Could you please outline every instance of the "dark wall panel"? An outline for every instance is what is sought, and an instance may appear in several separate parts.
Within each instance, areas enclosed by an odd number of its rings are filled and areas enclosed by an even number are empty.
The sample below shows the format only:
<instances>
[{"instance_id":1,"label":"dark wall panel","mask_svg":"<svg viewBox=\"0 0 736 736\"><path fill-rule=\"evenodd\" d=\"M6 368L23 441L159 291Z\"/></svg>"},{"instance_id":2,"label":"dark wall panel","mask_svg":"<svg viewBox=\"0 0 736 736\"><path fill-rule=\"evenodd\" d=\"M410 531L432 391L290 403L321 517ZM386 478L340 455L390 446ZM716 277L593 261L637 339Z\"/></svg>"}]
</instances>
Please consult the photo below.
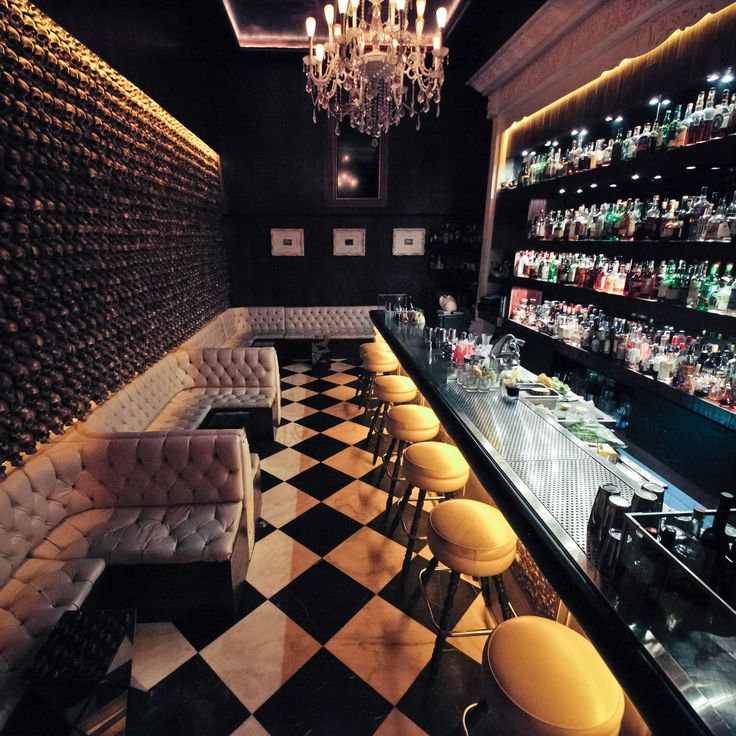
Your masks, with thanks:
<instances>
[{"instance_id":1,"label":"dark wall panel","mask_svg":"<svg viewBox=\"0 0 736 736\"><path fill-rule=\"evenodd\" d=\"M98 403L227 306L228 283L221 224L218 156L143 93L25 0L15 0L11 7L0 3L0 292L0 473L3 461L19 462L23 454L88 411L91 400Z\"/></svg>"}]
</instances>

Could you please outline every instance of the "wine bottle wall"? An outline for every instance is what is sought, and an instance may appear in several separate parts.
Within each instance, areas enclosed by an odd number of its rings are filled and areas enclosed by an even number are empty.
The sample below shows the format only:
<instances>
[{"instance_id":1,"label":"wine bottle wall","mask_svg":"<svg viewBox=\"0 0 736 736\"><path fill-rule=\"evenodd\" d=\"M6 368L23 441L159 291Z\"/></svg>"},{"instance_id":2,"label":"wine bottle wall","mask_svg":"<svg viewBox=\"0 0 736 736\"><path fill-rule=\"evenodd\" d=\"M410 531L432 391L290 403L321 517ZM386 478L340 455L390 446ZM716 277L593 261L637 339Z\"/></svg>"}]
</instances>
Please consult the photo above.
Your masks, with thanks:
<instances>
[{"instance_id":1,"label":"wine bottle wall","mask_svg":"<svg viewBox=\"0 0 736 736\"><path fill-rule=\"evenodd\" d=\"M221 229L219 164L217 155L160 107L27 1L0 0L0 475L6 462L17 464L40 443L88 413L91 402L101 402L228 305L228 279Z\"/></svg>"}]
</instances>

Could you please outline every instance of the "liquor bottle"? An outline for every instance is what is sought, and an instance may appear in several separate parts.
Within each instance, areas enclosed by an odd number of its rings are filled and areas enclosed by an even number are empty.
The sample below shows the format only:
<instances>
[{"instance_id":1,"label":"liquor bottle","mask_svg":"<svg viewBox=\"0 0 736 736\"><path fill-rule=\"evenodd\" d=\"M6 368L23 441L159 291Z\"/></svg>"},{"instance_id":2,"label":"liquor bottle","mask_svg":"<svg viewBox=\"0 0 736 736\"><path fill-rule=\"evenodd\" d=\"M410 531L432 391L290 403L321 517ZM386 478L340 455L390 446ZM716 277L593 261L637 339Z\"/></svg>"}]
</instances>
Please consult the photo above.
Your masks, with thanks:
<instances>
[{"instance_id":1,"label":"liquor bottle","mask_svg":"<svg viewBox=\"0 0 736 736\"><path fill-rule=\"evenodd\" d=\"M624 160L628 160L636 156L636 147L638 139L641 133L641 126L635 126L633 133L629 131L628 135L624 142L623 153L622 157Z\"/></svg>"},{"instance_id":2,"label":"liquor bottle","mask_svg":"<svg viewBox=\"0 0 736 736\"><path fill-rule=\"evenodd\" d=\"M678 240L686 239L688 225L691 212L690 199L688 196L684 196L681 203L676 212L676 223L673 234L673 239Z\"/></svg>"},{"instance_id":3,"label":"liquor bottle","mask_svg":"<svg viewBox=\"0 0 736 736\"><path fill-rule=\"evenodd\" d=\"M672 280L675 274L675 265L674 260L670 260L667 264L665 261L661 262L658 280L658 286L656 296L658 301L662 302L666 301L668 291Z\"/></svg>"},{"instance_id":4,"label":"liquor bottle","mask_svg":"<svg viewBox=\"0 0 736 736\"><path fill-rule=\"evenodd\" d=\"M648 240L655 240L659 239L659 229L660 217L659 196L654 194L650 207L647 209L645 217L645 230L644 237Z\"/></svg>"},{"instance_id":5,"label":"liquor bottle","mask_svg":"<svg viewBox=\"0 0 736 736\"><path fill-rule=\"evenodd\" d=\"M668 141L670 132L670 128L672 124L671 111L667 109L661 126L658 127L658 134L656 140L656 150L667 148Z\"/></svg>"},{"instance_id":6,"label":"liquor bottle","mask_svg":"<svg viewBox=\"0 0 736 736\"><path fill-rule=\"evenodd\" d=\"M726 211L726 220L729 230L731 242L736 243L736 190L733 195L733 199Z\"/></svg>"},{"instance_id":7,"label":"liquor bottle","mask_svg":"<svg viewBox=\"0 0 736 736\"><path fill-rule=\"evenodd\" d=\"M712 124L711 135L712 140L726 136L730 109L729 100L730 90L724 88L721 102L716 108Z\"/></svg>"},{"instance_id":8,"label":"liquor bottle","mask_svg":"<svg viewBox=\"0 0 736 736\"><path fill-rule=\"evenodd\" d=\"M702 187L699 199L694 203L690 213L688 225L688 230L686 239L693 241L698 239L698 227L700 219L711 205L708 199L708 187Z\"/></svg>"},{"instance_id":9,"label":"liquor bottle","mask_svg":"<svg viewBox=\"0 0 736 736\"><path fill-rule=\"evenodd\" d=\"M676 211L678 207L678 200L670 200L660 220L660 228L659 237L663 240L672 240L678 238L681 227L678 223Z\"/></svg>"},{"instance_id":10,"label":"liquor bottle","mask_svg":"<svg viewBox=\"0 0 736 736\"><path fill-rule=\"evenodd\" d=\"M721 276L719 288L715 292L713 296L714 304L713 311L725 314L727 311L733 287L733 278L732 274L733 268L733 264L727 264L724 272Z\"/></svg>"},{"instance_id":11,"label":"liquor bottle","mask_svg":"<svg viewBox=\"0 0 736 736\"><path fill-rule=\"evenodd\" d=\"M705 92L701 91L698 95L694 111L688 121L687 137L686 144L691 145L699 141L700 129L701 123L703 116L704 101L705 97Z\"/></svg>"},{"instance_id":12,"label":"liquor bottle","mask_svg":"<svg viewBox=\"0 0 736 736\"><path fill-rule=\"evenodd\" d=\"M710 270L702 281L698 298L698 303L697 308L701 311L708 311L712 296L719 285L719 280L718 275L720 268L720 263L716 262L711 266Z\"/></svg>"},{"instance_id":13,"label":"liquor bottle","mask_svg":"<svg viewBox=\"0 0 736 736\"><path fill-rule=\"evenodd\" d=\"M726 197L717 202L714 194L714 211L712 212L704 231L703 240L729 242L730 240L730 232L726 217Z\"/></svg>"},{"instance_id":14,"label":"liquor bottle","mask_svg":"<svg viewBox=\"0 0 736 736\"><path fill-rule=\"evenodd\" d=\"M712 526L704 530L700 537L700 543L704 552L703 578L713 590L717 590L720 581L724 558L728 550L728 538L726 534L726 528L730 511L734 506L735 500L733 494L724 492L720 494L718 506Z\"/></svg>"},{"instance_id":15,"label":"liquor bottle","mask_svg":"<svg viewBox=\"0 0 736 736\"><path fill-rule=\"evenodd\" d=\"M648 122L644 127L644 129L636 142L636 158L643 158L649 151L649 141L651 133L651 126Z\"/></svg>"},{"instance_id":16,"label":"liquor bottle","mask_svg":"<svg viewBox=\"0 0 736 736\"><path fill-rule=\"evenodd\" d=\"M607 144L603 150L602 159L600 165L603 166L607 166L611 164L612 160L614 140L613 139L609 139Z\"/></svg>"},{"instance_id":17,"label":"liquor bottle","mask_svg":"<svg viewBox=\"0 0 736 736\"><path fill-rule=\"evenodd\" d=\"M680 128L680 124L682 121L682 105L678 105L675 109L675 113L671 123L667 132L667 140L661 143L668 148L677 148L677 135Z\"/></svg>"},{"instance_id":18,"label":"liquor bottle","mask_svg":"<svg viewBox=\"0 0 736 736\"><path fill-rule=\"evenodd\" d=\"M706 261L697 266L695 272L691 278L686 299L686 306L694 309L698 307L700 290L707 273L708 267L708 262Z\"/></svg>"},{"instance_id":19,"label":"liquor bottle","mask_svg":"<svg viewBox=\"0 0 736 736\"><path fill-rule=\"evenodd\" d=\"M623 133L623 129L619 128L615 141L613 143L611 153L611 163L614 164L619 162L622 158L622 151L624 140Z\"/></svg>"},{"instance_id":20,"label":"liquor bottle","mask_svg":"<svg viewBox=\"0 0 736 736\"><path fill-rule=\"evenodd\" d=\"M736 105L732 98L728 120L727 131L727 135L731 135L736 133Z\"/></svg>"},{"instance_id":21,"label":"liquor bottle","mask_svg":"<svg viewBox=\"0 0 736 736\"><path fill-rule=\"evenodd\" d=\"M711 88L708 92L707 100L703 112L702 117L700 121L698 137L699 142L704 142L710 140L713 126L713 122L716 113L715 100L716 88Z\"/></svg>"}]
</instances>

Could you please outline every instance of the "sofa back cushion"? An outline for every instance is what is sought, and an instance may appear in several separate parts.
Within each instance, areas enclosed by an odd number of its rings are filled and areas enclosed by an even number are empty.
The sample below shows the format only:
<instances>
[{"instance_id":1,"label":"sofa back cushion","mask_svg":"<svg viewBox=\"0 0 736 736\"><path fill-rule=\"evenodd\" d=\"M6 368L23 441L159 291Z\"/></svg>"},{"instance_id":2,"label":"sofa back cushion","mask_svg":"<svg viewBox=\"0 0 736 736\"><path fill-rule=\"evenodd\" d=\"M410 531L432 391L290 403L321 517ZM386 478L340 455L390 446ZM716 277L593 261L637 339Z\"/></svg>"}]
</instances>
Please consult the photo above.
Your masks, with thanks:
<instances>
[{"instance_id":1,"label":"sofa back cushion","mask_svg":"<svg viewBox=\"0 0 736 736\"><path fill-rule=\"evenodd\" d=\"M324 306L320 307L293 307L285 309L286 337L323 338L355 337L368 336L372 334L372 325L369 314L373 306Z\"/></svg>"},{"instance_id":2,"label":"sofa back cushion","mask_svg":"<svg viewBox=\"0 0 736 736\"><path fill-rule=\"evenodd\" d=\"M285 312L284 307L270 306L263 306L259 307L242 307L227 309L221 316L227 339L245 335L259 336L257 335L283 336L285 331Z\"/></svg>"},{"instance_id":3,"label":"sofa back cushion","mask_svg":"<svg viewBox=\"0 0 736 736\"><path fill-rule=\"evenodd\" d=\"M23 467L13 470L4 481L0 482L0 585L4 584L13 570L22 563L30 551L45 538L49 531L59 524L68 514L84 511L92 507L92 500L79 486L80 478L85 472L77 443L64 443L30 459Z\"/></svg>"},{"instance_id":4,"label":"sofa back cushion","mask_svg":"<svg viewBox=\"0 0 736 736\"><path fill-rule=\"evenodd\" d=\"M79 425L83 433L132 432L144 430L163 409L175 394L182 389L181 377L177 369L177 361L172 355L168 355L136 378L94 410L87 420Z\"/></svg>"},{"instance_id":5,"label":"sofa back cushion","mask_svg":"<svg viewBox=\"0 0 736 736\"><path fill-rule=\"evenodd\" d=\"M227 339L226 333L223 321L223 315L219 315L191 336L182 346L186 348L195 348L218 347L224 344Z\"/></svg>"},{"instance_id":6,"label":"sofa back cushion","mask_svg":"<svg viewBox=\"0 0 736 736\"><path fill-rule=\"evenodd\" d=\"M275 348L227 348L177 351L174 355L177 362L180 382L183 388L229 387L247 387L276 388L280 385L278 363Z\"/></svg>"},{"instance_id":7,"label":"sofa back cushion","mask_svg":"<svg viewBox=\"0 0 736 736\"><path fill-rule=\"evenodd\" d=\"M208 430L195 432L149 432L142 435L110 436L80 443L80 450L85 472L77 482L78 489L88 497L93 508L124 506L157 506L241 501L250 473L249 451L244 433L238 430Z\"/></svg>"}]
</instances>

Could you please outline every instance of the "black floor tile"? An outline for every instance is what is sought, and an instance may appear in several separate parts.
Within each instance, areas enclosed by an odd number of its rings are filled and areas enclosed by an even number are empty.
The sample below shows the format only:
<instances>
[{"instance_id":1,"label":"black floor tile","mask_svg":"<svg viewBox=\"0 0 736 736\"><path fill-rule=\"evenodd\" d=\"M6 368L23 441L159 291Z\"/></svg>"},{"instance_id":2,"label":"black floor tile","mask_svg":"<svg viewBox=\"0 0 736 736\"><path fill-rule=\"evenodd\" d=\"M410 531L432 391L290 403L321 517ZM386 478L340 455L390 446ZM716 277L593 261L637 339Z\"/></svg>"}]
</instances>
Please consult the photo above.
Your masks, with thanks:
<instances>
[{"instance_id":1,"label":"black floor tile","mask_svg":"<svg viewBox=\"0 0 736 736\"><path fill-rule=\"evenodd\" d=\"M280 401L280 402L281 407L284 407L290 404L295 403L294 401L287 398L282 395ZM289 387L293 388L293 385Z\"/></svg>"},{"instance_id":2,"label":"black floor tile","mask_svg":"<svg viewBox=\"0 0 736 736\"><path fill-rule=\"evenodd\" d=\"M343 372L349 375L359 376L361 372L360 368L356 366L357 367L355 367Z\"/></svg>"},{"instance_id":3,"label":"black floor tile","mask_svg":"<svg viewBox=\"0 0 736 736\"><path fill-rule=\"evenodd\" d=\"M199 655L195 655L147 693L130 690L126 720L126 735L131 736L179 736L183 734L196 734L200 736L227 736L249 716L248 711L217 676Z\"/></svg>"},{"instance_id":4,"label":"black floor tile","mask_svg":"<svg viewBox=\"0 0 736 736\"><path fill-rule=\"evenodd\" d=\"M460 726L462 714L466 706L478 700L480 696L481 680L481 666L469 657L446 642L442 651L425 668L398 704L398 708L419 726L433 736L455 736L462 733ZM502 733L497 730L490 730L483 733Z\"/></svg>"},{"instance_id":5,"label":"black floor tile","mask_svg":"<svg viewBox=\"0 0 736 736\"><path fill-rule=\"evenodd\" d=\"M432 631L436 631L420 589L418 575L426 567L428 560L420 556L414 556L409 565L405 565L399 573L379 592L379 596ZM457 623L480 594L479 588L461 579L457 589L450 619L450 627L455 627ZM439 621L449 582L449 572L435 572L430 578L426 588L427 595L431 604L435 620Z\"/></svg>"},{"instance_id":6,"label":"black floor tile","mask_svg":"<svg viewBox=\"0 0 736 736\"><path fill-rule=\"evenodd\" d=\"M293 446L293 449L317 460L323 461L348 447L348 444L323 434L318 434L303 441Z\"/></svg>"},{"instance_id":7,"label":"black floor tile","mask_svg":"<svg viewBox=\"0 0 736 736\"><path fill-rule=\"evenodd\" d=\"M356 614L373 596L372 592L322 559L269 600L279 608L323 645Z\"/></svg>"},{"instance_id":8,"label":"black floor tile","mask_svg":"<svg viewBox=\"0 0 736 736\"><path fill-rule=\"evenodd\" d=\"M361 526L358 522L323 504L318 504L293 520L281 528L283 532L321 556L325 555L358 530Z\"/></svg>"},{"instance_id":9,"label":"black floor tile","mask_svg":"<svg viewBox=\"0 0 736 736\"><path fill-rule=\"evenodd\" d=\"M282 379L289 376L293 375L297 372L281 367L279 369L280 376Z\"/></svg>"},{"instance_id":10,"label":"black floor tile","mask_svg":"<svg viewBox=\"0 0 736 736\"><path fill-rule=\"evenodd\" d=\"M287 448L286 446L274 440L270 441L262 442L254 442L250 443L251 452L258 454L261 460L262 460Z\"/></svg>"},{"instance_id":11,"label":"black floor tile","mask_svg":"<svg viewBox=\"0 0 736 736\"><path fill-rule=\"evenodd\" d=\"M300 403L314 409L323 410L341 402L341 400L339 399L321 394L316 394L300 400Z\"/></svg>"},{"instance_id":12,"label":"black floor tile","mask_svg":"<svg viewBox=\"0 0 736 736\"><path fill-rule=\"evenodd\" d=\"M256 542L262 539L275 530L276 527L273 526L262 518L256 522L255 527L255 536Z\"/></svg>"},{"instance_id":13,"label":"black floor tile","mask_svg":"<svg viewBox=\"0 0 736 736\"><path fill-rule=\"evenodd\" d=\"M273 696L255 713L256 718L272 736L336 736L341 735L368 736L374 732L391 709L392 705L324 648L313 657Z\"/></svg>"},{"instance_id":14,"label":"black floor tile","mask_svg":"<svg viewBox=\"0 0 736 736\"><path fill-rule=\"evenodd\" d=\"M208 620L197 622L174 621L173 623L196 650L200 651L224 633L240 620L249 614L267 599L256 589L248 583L244 582L238 608L235 619L230 621L218 621Z\"/></svg>"},{"instance_id":15,"label":"black floor tile","mask_svg":"<svg viewBox=\"0 0 736 736\"><path fill-rule=\"evenodd\" d=\"M320 500L324 500L345 486L353 482L352 477L340 471L320 463L289 479L288 483Z\"/></svg>"},{"instance_id":16,"label":"black floor tile","mask_svg":"<svg viewBox=\"0 0 736 736\"><path fill-rule=\"evenodd\" d=\"M282 481L276 477L261 469L260 474L260 491L265 492L278 485L282 482Z\"/></svg>"},{"instance_id":17,"label":"black floor tile","mask_svg":"<svg viewBox=\"0 0 736 736\"><path fill-rule=\"evenodd\" d=\"M336 384L325 380L321 378L308 382L301 387L319 393L331 389L335 388Z\"/></svg>"},{"instance_id":18,"label":"black floor tile","mask_svg":"<svg viewBox=\"0 0 736 736\"><path fill-rule=\"evenodd\" d=\"M393 503L388 515L381 513L367 525L372 529L406 547L408 538L397 518L398 510L398 503ZM428 520L428 515L427 511L421 511L418 529L419 536L426 537ZM410 503L404 512L405 525L410 528L415 508ZM413 551L419 553L427 544L425 539L419 539L414 542ZM368 482L363 475L362 482ZM384 488L388 487L384 484Z\"/></svg>"},{"instance_id":19,"label":"black floor tile","mask_svg":"<svg viewBox=\"0 0 736 736\"><path fill-rule=\"evenodd\" d=\"M297 423L319 432L323 432L328 429L344 421L344 419L319 411L317 413L304 417L301 419L297 420Z\"/></svg>"}]
</instances>

